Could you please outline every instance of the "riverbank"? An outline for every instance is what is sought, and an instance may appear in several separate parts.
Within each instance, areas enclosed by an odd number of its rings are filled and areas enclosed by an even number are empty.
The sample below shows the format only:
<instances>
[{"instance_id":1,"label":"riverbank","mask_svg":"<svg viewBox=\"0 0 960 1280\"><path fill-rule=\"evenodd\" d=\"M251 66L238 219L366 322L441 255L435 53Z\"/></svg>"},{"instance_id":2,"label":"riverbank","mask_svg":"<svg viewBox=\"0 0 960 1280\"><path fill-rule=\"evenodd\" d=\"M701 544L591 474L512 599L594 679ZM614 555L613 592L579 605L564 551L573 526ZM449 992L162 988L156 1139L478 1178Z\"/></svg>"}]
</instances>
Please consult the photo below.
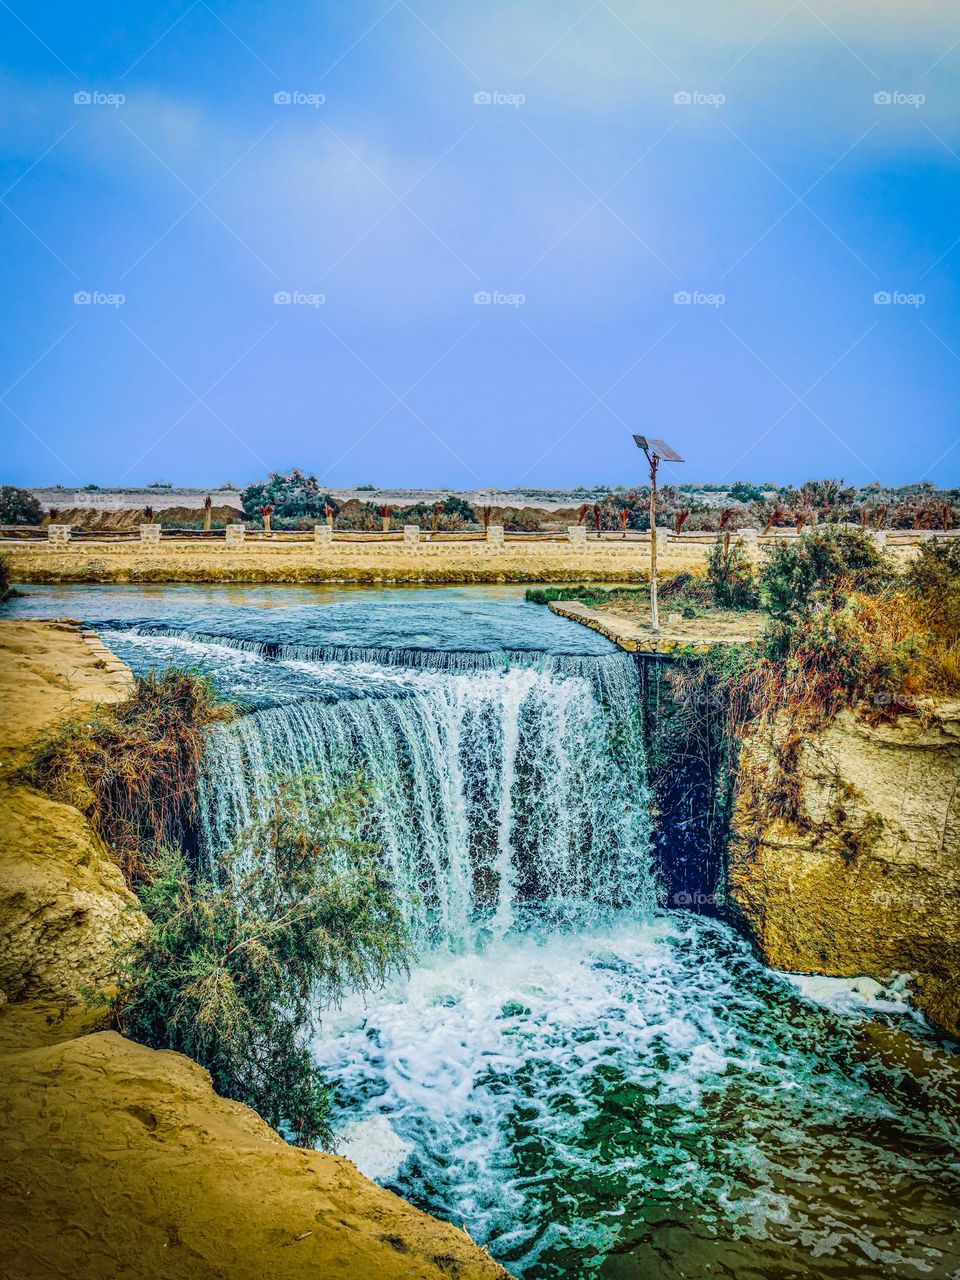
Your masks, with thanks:
<instances>
[{"instance_id":1,"label":"riverbank","mask_svg":"<svg viewBox=\"0 0 960 1280\"><path fill-rule=\"evenodd\" d=\"M718 888L735 922L773 969L834 978L867 977L886 984L905 976L915 1006L942 1031L960 1037L960 700L943 697L926 700L915 715L901 715L882 723L870 723L855 709L844 710L834 721L806 729L787 779L798 799L791 817L782 815L780 760L791 725L782 713L768 732L748 722L736 742L709 741L717 760L698 759L703 748L682 735L655 773L662 824L669 825L671 786L682 775L685 798L696 793L705 812L717 787L711 771L733 751L736 767L727 784L734 799L722 885L700 884L690 870L704 858L706 850L685 850L691 835L702 815L687 812L669 845L675 879L666 877L688 902L698 891L714 902ZM720 645L755 644L763 635L764 614L714 612L686 620L675 613L657 636L648 630L649 609L550 601L550 611L598 631L626 651L648 657L670 680L677 667L669 658L695 658ZM674 708L670 701L651 730L653 742ZM705 706L713 701L716 691L700 690ZM698 780L690 771L699 764L705 777Z\"/></svg>"},{"instance_id":2,"label":"riverbank","mask_svg":"<svg viewBox=\"0 0 960 1280\"><path fill-rule=\"evenodd\" d=\"M166 538L158 544L73 541L67 544L5 542L3 552L9 562L11 581L23 583L432 583L492 583L519 582L631 581L643 577L650 553L641 544L605 541L574 545L564 541L529 540L494 544L479 540L459 542L422 542L410 548L401 541L340 541L324 544L300 541L249 540L236 546ZM703 571L707 548L698 544L670 546L662 557L663 572Z\"/></svg>"},{"instance_id":3,"label":"riverbank","mask_svg":"<svg viewBox=\"0 0 960 1280\"><path fill-rule=\"evenodd\" d=\"M347 1159L289 1146L247 1107L217 1097L206 1072L180 1054L150 1050L100 1028L117 976L117 947L143 927L143 916L110 855L78 810L11 782L10 773L29 758L31 741L62 718L120 698L129 690L130 674L100 643L69 624L0 621L0 690L5 712L0 729L0 983L0 1071L4 1077L1 1143L4 1191L0 1207L0 1273L10 1280L39 1280L53 1275L200 1278L337 1277L505 1280L506 1274L460 1230L429 1217L363 1177Z\"/></svg>"}]
</instances>

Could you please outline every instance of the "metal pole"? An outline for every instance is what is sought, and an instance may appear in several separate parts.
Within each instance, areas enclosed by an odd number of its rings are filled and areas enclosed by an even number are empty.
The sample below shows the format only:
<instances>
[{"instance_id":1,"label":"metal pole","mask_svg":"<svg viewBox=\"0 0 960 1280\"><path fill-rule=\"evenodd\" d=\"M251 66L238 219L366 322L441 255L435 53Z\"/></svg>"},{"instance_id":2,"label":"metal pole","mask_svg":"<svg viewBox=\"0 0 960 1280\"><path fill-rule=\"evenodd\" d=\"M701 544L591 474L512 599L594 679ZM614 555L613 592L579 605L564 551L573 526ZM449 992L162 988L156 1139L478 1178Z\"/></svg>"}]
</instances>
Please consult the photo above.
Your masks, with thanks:
<instances>
[{"instance_id":1,"label":"metal pole","mask_svg":"<svg viewBox=\"0 0 960 1280\"><path fill-rule=\"evenodd\" d=\"M651 548L650 554L651 566L651 607L652 629L654 633L658 633L660 629L657 586L657 547L656 524L657 469L659 458L655 452L650 458L650 473L651 485L650 508L650 526Z\"/></svg>"}]
</instances>

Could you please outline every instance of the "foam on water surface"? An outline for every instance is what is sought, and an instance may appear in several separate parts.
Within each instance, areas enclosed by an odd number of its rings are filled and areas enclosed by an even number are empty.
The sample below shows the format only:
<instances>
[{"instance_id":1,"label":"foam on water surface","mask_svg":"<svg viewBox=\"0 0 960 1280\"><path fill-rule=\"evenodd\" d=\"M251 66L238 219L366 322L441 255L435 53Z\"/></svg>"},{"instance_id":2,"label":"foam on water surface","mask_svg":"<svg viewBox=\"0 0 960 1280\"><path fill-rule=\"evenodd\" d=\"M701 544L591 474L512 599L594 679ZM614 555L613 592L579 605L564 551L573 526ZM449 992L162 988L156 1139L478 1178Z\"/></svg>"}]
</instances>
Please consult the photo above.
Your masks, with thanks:
<instances>
[{"instance_id":1,"label":"foam on water surface","mask_svg":"<svg viewBox=\"0 0 960 1280\"><path fill-rule=\"evenodd\" d=\"M435 1214L463 1218L472 1234L521 1276L596 1276L636 1238L638 1257L653 1261L662 1221L688 1215L700 1231L748 1243L760 1275L773 1275L797 1246L824 1258L822 1274L842 1274L881 1260L896 1274L923 1274L933 1257L960 1259L948 1204L960 1189L957 1167L939 1137L930 1144L925 1107L937 1107L936 1093L904 1107L913 1086L901 1070L865 1061L853 1024L786 992L782 978L764 969L727 927L692 916L670 915L642 924L621 918L602 928L544 935L535 928L466 953L434 952L410 976L367 1005L355 1000L324 1020L314 1051L336 1085L341 1124L384 1119L409 1154L386 1182ZM887 1240L896 1187L924 1184L933 1157L943 1178L942 1203L924 1232L907 1230ZM656 1274L702 1274L688 1257Z\"/></svg>"},{"instance_id":2,"label":"foam on water surface","mask_svg":"<svg viewBox=\"0 0 960 1280\"><path fill-rule=\"evenodd\" d=\"M808 1000L840 1014L861 1017L874 1013L908 1014L920 1018L909 1002L912 975L900 975L886 984L864 975L847 978L810 974L785 973L784 977Z\"/></svg>"}]
</instances>

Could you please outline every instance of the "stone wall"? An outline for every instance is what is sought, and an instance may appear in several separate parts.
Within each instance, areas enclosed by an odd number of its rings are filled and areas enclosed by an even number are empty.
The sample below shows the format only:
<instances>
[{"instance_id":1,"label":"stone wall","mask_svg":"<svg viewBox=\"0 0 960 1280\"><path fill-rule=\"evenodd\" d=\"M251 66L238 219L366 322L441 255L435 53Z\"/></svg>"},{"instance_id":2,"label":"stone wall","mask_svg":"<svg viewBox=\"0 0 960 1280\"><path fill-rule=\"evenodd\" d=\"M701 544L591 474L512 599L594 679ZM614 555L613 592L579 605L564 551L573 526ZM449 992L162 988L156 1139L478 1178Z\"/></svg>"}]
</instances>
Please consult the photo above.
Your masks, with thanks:
<instances>
[{"instance_id":1,"label":"stone wall","mask_svg":"<svg viewBox=\"0 0 960 1280\"><path fill-rule=\"evenodd\" d=\"M38 542L12 542L3 546L4 555L9 559L12 580L20 582L431 582L636 581L648 571L649 552L645 543L604 541L576 546L564 540L430 542L384 541L315 541L311 535L310 541L252 540L230 545L224 540L204 542L170 539L149 547L137 541L118 543L74 540L65 546ZM660 569L666 575L683 569L701 573L706 562L707 545L676 543L661 554Z\"/></svg>"},{"instance_id":2,"label":"stone wall","mask_svg":"<svg viewBox=\"0 0 960 1280\"><path fill-rule=\"evenodd\" d=\"M13 581L26 583L139 582L352 583L625 582L641 580L649 576L649 538L585 540L498 537L428 541L422 534L417 541L402 534L388 540L353 537L286 537L282 534L273 538L255 537L203 540L167 538L157 543L78 540L66 542L6 541L2 547ZM712 538L669 537L658 553L659 570L664 577L683 571L703 574ZM887 556L895 565L904 565L917 550L911 543L887 548ZM748 555L758 561L760 545L755 541L744 545Z\"/></svg>"}]
</instances>

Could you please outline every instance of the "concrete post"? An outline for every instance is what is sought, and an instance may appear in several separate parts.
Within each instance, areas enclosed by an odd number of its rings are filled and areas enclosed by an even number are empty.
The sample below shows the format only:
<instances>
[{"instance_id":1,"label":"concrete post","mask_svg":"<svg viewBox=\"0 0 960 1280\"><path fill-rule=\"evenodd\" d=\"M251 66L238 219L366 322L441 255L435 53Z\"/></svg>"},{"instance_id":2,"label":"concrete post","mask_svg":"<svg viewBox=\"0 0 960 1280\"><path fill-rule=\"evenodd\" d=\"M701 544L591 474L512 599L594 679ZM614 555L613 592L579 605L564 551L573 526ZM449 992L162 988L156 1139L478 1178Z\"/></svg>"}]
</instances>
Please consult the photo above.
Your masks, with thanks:
<instances>
[{"instance_id":1,"label":"concrete post","mask_svg":"<svg viewBox=\"0 0 960 1280\"><path fill-rule=\"evenodd\" d=\"M665 553L667 549L669 532L667 529L658 526L656 530L657 548L659 553Z\"/></svg>"},{"instance_id":2,"label":"concrete post","mask_svg":"<svg viewBox=\"0 0 960 1280\"><path fill-rule=\"evenodd\" d=\"M72 525L68 524L50 524L47 528L48 542L58 545L62 545L70 542Z\"/></svg>"},{"instance_id":3,"label":"concrete post","mask_svg":"<svg viewBox=\"0 0 960 1280\"><path fill-rule=\"evenodd\" d=\"M878 550L884 550L887 544L887 532L884 530L874 530L871 535L873 541L875 546Z\"/></svg>"},{"instance_id":4,"label":"concrete post","mask_svg":"<svg viewBox=\"0 0 960 1280\"><path fill-rule=\"evenodd\" d=\"M314 529L314 534L315 546L319 546L324 545L328 546L332 544L333 528L331 524L315 524Z\"/></svg>"},{"instance_id":5,"label":"concrete post","mask_svg":"<svg viewBox=\"0 0 960 1280\"><path fill-rule=\"evenodd\" d=\"M738 540L743 544L754 546L758 543L758 530L754 528L743 528L738 533Z\"/></svg>"},{"instance_id":6,"label":"concrete post","mask_svg":"<svg viewBox=\"0 0 960 1280\"><path fill-rule=\"evenodd\" d=\"M585 525L581 524L567 527L568 540L572 548L581 549L586 547L587 535L587 529Z\"/></svg>"},{"instance_id":7,"label":"concrete post","mask_svg":"<svg viewBox=\"0 0 960 1280\"><path fill-rule=\"evenodd\" d=\"M418 525L403 525L403 535L404 549L409 551L416 550L420 539L420 529Z\"/></svg>"},{"instance_id":8,"label":"concrete post","mask_svg":"<svg viewBox=\"0 0 960 1280\"><path fill-rule=\"evenodd\" d=\"M504 526L492 524L488 526L486 533L486 541L490 543L503 545L504 539Z\"/></svg>"},{"instance_id":9,"label":"concrete post","mask_svg":"<svg viewBox=\"0 0 960 1280\"><path fill-rule=\"evenodd\" d=\"M151 523L149 524L140 524L139 529L141 542L157 546L159 546L161 539L161 525Z\"/></svg>"},{"instance_id":10,"label":"concrete post","mask_svg":"<svg viewBox=\"0 0 960 1280\"><path fill-rule=\"evenodd\" d=\"M226 525L225 532L226 542L227 546L234 546L243 545L245 538L245 526L240 523L235 523Z\"/></svg>"}]
</instances>

